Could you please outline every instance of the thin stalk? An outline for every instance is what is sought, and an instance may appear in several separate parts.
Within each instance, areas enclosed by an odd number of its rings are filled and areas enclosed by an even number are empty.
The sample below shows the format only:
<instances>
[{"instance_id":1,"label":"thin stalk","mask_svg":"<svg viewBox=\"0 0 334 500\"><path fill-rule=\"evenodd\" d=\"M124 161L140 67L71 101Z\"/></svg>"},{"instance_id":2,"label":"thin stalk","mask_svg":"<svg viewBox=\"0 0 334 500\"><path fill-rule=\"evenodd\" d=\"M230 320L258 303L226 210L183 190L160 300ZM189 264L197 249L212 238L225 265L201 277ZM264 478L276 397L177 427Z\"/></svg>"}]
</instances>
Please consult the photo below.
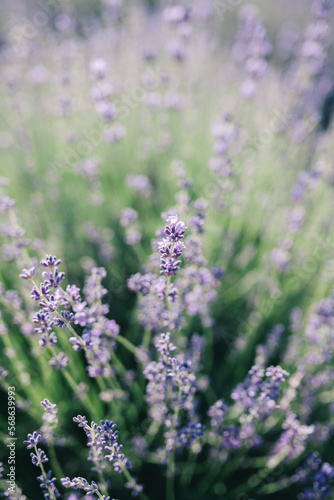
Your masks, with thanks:
<instances>
[{"instance_id":1,"label":"thin stalk","mask_svg":"<svg viewBox=\"0 0 334 500\"><path fill-rule=\"evenodd\" d=\"M98 497L100 500L104 500L104 499L102 495L99 491L96 491L96 493Z\"/></svg>"},{"instance_id":2,"label":"thin stalk","mask_svg":"<svg viewBox=\"0 0 334 500\"><path fill-rule=\"evenodd\" d=\"M174 488L175 468L175 454L173 448L170 453L167 465L167 500L175 500ZM180 386L179 388L177 406L173 416L172 424L171 428L171 432L175 431L177 424L178 416L180 408L179 403L181 399L182 391Z\"/></svg>"},{"instance_id":3,"label":"thin stalk","mask_svg":"<svg viewBox=\"0 0 334 500\"><path fill-rule=\"evenodd\" d=\"M95 419L99 420L99 416L96 410L96 408L91 402L90 398L86 397L82 402L83 402L83 404L89 412ZM65 369L63 369L62 372L68 383L71 388L72 388L73 392L77 392L78 390L78 386L73 378L69 372Z\"/></svg>"},{"instance_id":4,"label":"thin stalk","mask_svg":"<svg viewBox=\"0 0 334 500\"><path fill-rule=\"evenodd\" d=\"M144 348L148 349L150 345L151 339L151 333L152 333L151 329L146 326L144 332L143 340L142 344Z\"/></svg>"},{"instance_id":5,"label":"thin stalk","mask_svg":"<svg viewBox=\"0 0 334 500\"><path fill-rule=\"evenodd\" d=\"M134 355L136 355L140 354L140 350L131 342L129 340L122 336L117 335L115 338L116 341L122 345L130 352Z\"/></svg>"},{"instance_id":6,"label":"thin stalk","mask_svg":"<svg viewBox=\"0 0 334 500\"><path fill-rule=\"evenodd\" d=\"M137 484L135 480L134 480L132 476L127 469L123 464L121 465L124 476L127 480L129 482L134 486ZM142 492L139 495L139 497L143 500L149 500L147 496Z\"/></svg>"},{"instance_id":7,"label":"thin stalk","mask_svg":"<svg viewBox=\"0 0 334 500\"><path fill-rule=\"evenodd\" d=\"M111 360L121 375L123 375L126 373L126 369L123 364L119 359L114 352L111 352ZM142 397L142 391L138 383L134 381L129 388L129 390L133 393L134 397Z\"/></svg>"},{"instance_id":8,"label":"thin stalk","mask_svg":"<svg viewBox=\"0 0 334 500\"><path fill-rule=\"evenodd\" d=\"M47 484L48 479L42 462L39 457L38 448L37 450L37 446L35 443L34 448L36 456L38 459L38 464L40 468L44 479ZM56 498L49 486L47 486L47 490L50 496L50 500L56 500Z\"/></svg>"},{"instance_id":9,"label":"thin stalk","mask_svg":"<svg viewBox=\"0 0 334 500\"><path fill-rule=\"evenodd\" d=\"M48 444L48 450L50 458L50 461L52 465L52 468L54 472L56 477L64 477L65 475L59 462L56 455L54 444L53 442L52 442Z\"/></svg>"}]
</instances>

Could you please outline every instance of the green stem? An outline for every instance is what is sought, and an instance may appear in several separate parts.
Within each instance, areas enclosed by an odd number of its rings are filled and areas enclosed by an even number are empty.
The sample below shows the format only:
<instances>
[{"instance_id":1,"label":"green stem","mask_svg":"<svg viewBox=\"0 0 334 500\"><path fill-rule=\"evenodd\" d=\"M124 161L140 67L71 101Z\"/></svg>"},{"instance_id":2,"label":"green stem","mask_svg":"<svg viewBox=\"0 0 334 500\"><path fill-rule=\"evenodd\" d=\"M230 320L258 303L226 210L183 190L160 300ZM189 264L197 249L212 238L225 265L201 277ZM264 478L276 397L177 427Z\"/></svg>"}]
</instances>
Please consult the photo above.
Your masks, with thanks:
<instances>
[{"instance_id":1,"label":"green stem","mask_svg":"<svg viewBox=\"0 0 334 500\"><path fill-rule=\"evenodd\" d=\"M175 500L174 488L175 468L175 458L174 447L170 453L167 465L167 500ZM177 407L174 413L173 418L171 429L171 433L176 430L178 416L180 409L179 403L181 399L182 393L181 387L179 387L178 398L177 403Z\"/></svg>"},{"instance_id":2,"label":"green stem","mask_svg":"<svg viewBox=\"0 0 334 500\"><path fill-rule=\"evenodd\" d=\"M234 489L230 494L233 494L231 498L236 498L237 494L245 493L245 491L253 490L261 484L286 457L290 451L290 447L286 445L286 447L277 457L272 460L270 465L264 469L262 469L257 473L251 476L247 481L248 489L245 490L245 486L244 484Z\"/></svg>"},{"instance_id":3,"label":"green stem","mask_svg":"<svg viewBox=\"0 0 334 500\"><path fill-rule=\"evenodd\" d=\"M98 420L99 420L99 417L96 408L91 402L90 398L86 397L83 401L84 407L85 405L86 410L88 410L92 417ZM78 390L78 386L73 378L69 372L65 369L63 369L62 372L68 383L71 388L72 388L73 392L77 392Z\"/></svg>"},{"instance_id":4,"label":"green stem","mask_svg":"<svg viewBox=\"0 0 334 500\"><path fill-rule=\"evenodd\" d=\"M212 327L210 328L205 328L204 332L205 344L204 366L205 373L210 373L213 364L214 358L214 338L213 329Z\"/></svg>"},{"instance_id":5,"label":"green stem","mask_svg":"<svg viewBox=\"0 0 334 500\"><path fill-rule=\"evenodd\" d=\"M205 493L208 489L214 482L215 478L217 477L220 472L223 465L224 464L218 463L214 463L204 478L198 485L196 489L198 493L198 497L201 498L205 498Z\"/></svg>"},{"instance_id":6,"label":"green stem","mask_svg":"<svg viewBox=\"0 0 334 500\"><path fill-rule=\"evenodd\" d=\"M134 344L124 337L119 335L118 334L115 338L116 341L122 345L130 352L134 355L136 355L140 354L140 351Z\"/></svg>"},{"instance_id":7,"label":"green stem","mask_svg":"<svg viewBox=\"0 0 334 500\"><path fill-rule=\"evenodd\" d=\"M279 481L266 484L263 486L258 490L260 494L264 494L266 496L277 492L288 486L292 482L287 479L284 483L284 481Z\"/></svg>"},{"instance_id":8,"label":"green stem","mask_svg":"<svg viewBox=\"0 0 334 500\"><path fill-rule=\"evenodd\" d=\"M38 459L38 463L42 473L43 477L46 483L48 481L47 477L43 464L40 459L39 456L39 454L36 443L34 446L36 456ZM56 497L48 485L47 488L51 500L56 500Z\"/></svg>"},{"instance_id":9,"label":"green stem","mask_svg":"<svg viewBox=\"0 0 334 500\"><path fill-rule=\"evenodd\" d=\"M146 327L145 328L142 345L147 349L149 348L151 339L151 332L152 332L150 328Z\"/></svg>"},{"instance_id":10,"label":"green stem","mask_svg":"<svg viewBox=\"0 0 334 500\"><path fill-rule=\"evenodd\" d=\"M122 463L121 465L124 476L127 480L129 482L134 486L137 485L136 481L134 480L132 476L129 472L127 468ZM142 500L149 500L147 496L143 493L139 493L141 494L139 495Z\"/></svg>"},{"instance_id":11,"label":"green stem","mask_svg":"<svg viewBox=\"0 0 334 500\"><path fill-rule=\"evenodd\" d=\"M20 382L22 388L24 392L28 395L28 399L35 402L36 404L39 403L39 398L35 390L31 390L33 385L27 383L27 382L24 378L24 370L20 368L22 364L22 359L17 355L17 351L13 344L12 340L8 333L1 336L5 348L10 349L15 353L12 359L11 363L11 367L15 375ZM39 418L39 413L35 412L33 407L28 411L35 413L35 417Z\"/></svg>"},{"instance_id":12,"label":"green stem","mask_svg":"<svg viewBox=\"0 0 334 500\"><path fill-rule=\"evenodd\" d=\"M105 480L104 477L103 472L104 471L100 470L98 471L99 481L101 485L101 489L103 492L103 494L107 495L108 491L107 485ZM92 435L92 441L95 441L95 437L96 435L95 430L90 427L90 428ZM94 455L94 459L98 458L97 457L96 452L96 446L93 446L92 450L93 450Z\"/></svg>"},{"instance_id":13,"label":"green stem","mask_svg":"<svg viewBox=\"0 0 334 500\"><path fill-rule=\"evenodd\" d=\"M83 349L86 351L86 346L84 342L71 325L70 322L66 321L56 309L55 314L61 319L65 322L67 327L72 334L80 343Z\"/></svg>"},{"instance_id":14,"label":"green stem","mask_svg":"<svg viewBox=\"0 0 334 500\"><path fill-rule=\"evenodd\" d=\"M151 444L153 441L156 435L159 430L160 426L156 421L153 421L147 430L144 436L148 443L149 444Z\"/></svg>"},{"instance_id":15,"label":"green stem","mask_svg":"<svg viewBox=\"0 0 334 500\"><path fill-rule=\"evenodd\" d=\"M126 369L123 364L112 350L110 357L111 355L111 360L118 371L122 376L126 373ZM142 397L142 391L138 383L137 382L133 382L129 388L129 389L137 399L138 402L141 397Z\"/></svg>"},{"instance_id":16,"label":"green stem","mask_svg":"<svg viewBox=\"0 0 334 500\"><path fill-rule=\"evenodd\" d=\"M106 483L104 478L103 471L98 471L99 481L100 484L102 484L101 491L102 489L103 494L107 495L108 491Z\"/></svg>"},{"instance_id":17,"label":"green stem","mask_svg":"<svg viewBox=\"0 0 334 500\"><path fill-rule=\"evenodd\" d=\"M186 462L185 471L183 475L181 476L180 481L182 480L182 485L188 487L190 484L191 480L195 473L196 467L196 463L198 455L196 452L196 454L189 451L188 456L188 461Z\"/></svg>"},{"instance_id":18,"label":"green stem","mask_svg":"<svg viewBox=\"0 0 334 500\"><path fill-rule=\"evenodd\" d=\"M169 287L170 289L171 279L171 275L169 275L167 276L166 287L166 301L168 304Z\"/></svg>"}]
</instances>

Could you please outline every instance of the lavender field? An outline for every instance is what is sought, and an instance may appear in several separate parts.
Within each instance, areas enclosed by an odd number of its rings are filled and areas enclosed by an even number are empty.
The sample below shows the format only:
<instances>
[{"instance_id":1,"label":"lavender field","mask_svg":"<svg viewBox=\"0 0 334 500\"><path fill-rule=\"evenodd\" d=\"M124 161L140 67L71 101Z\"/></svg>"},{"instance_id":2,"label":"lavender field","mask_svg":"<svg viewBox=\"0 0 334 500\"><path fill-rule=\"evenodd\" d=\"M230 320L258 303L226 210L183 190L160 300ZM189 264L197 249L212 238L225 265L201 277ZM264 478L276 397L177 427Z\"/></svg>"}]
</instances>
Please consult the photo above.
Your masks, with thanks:
<instances>
[{"instance_id":1,"label":"lavender field","mask_svg":"<svg viewBox=\"0 0 334 500\"><path fill-rule=\"evenodd\" d=\"M334 499L334 134L332 120L334 101L333 7L331 0L255 0L251 5L241 0L16 0L2 0L0 7L0 433L0 499L126 500L135 497L141 500L281 500Z\"/></svg>"}]
</instances>

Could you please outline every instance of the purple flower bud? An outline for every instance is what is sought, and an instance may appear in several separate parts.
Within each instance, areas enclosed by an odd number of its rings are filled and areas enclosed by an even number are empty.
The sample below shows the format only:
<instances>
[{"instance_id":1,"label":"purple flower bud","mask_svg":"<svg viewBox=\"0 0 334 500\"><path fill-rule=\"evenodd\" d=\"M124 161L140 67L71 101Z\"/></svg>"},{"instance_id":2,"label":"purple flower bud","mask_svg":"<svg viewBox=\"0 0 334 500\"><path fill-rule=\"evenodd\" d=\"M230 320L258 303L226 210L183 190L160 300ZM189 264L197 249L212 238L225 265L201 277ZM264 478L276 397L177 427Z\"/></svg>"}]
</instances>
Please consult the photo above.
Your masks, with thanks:
<instances>
[{"instance_id":1,"label":"purple flower bud","mask_svg":"<svg viewBox=\"0 0 334 500\"><path fill-rule=\"evenodd\" d=\"M28 434L27 438L28 439L23 442L27 445L27 449L30 449L34 447L39 442L40 442L42 437L41 434L34 431L33 434Z\"/></svg>"},{"instance_id":2,"label":"purple flower bud","mask_svg":"<svg viewBox=\"0 0 334 500\"><path fill-rule=\"evenodd\" d=\"M32 279L36 272L36 268L34 267L33 267L28 270L29 269L23 269L22 274L20 274L20 276L21 278L26 280L28 279Z\"/></svg>"}]
</instances>

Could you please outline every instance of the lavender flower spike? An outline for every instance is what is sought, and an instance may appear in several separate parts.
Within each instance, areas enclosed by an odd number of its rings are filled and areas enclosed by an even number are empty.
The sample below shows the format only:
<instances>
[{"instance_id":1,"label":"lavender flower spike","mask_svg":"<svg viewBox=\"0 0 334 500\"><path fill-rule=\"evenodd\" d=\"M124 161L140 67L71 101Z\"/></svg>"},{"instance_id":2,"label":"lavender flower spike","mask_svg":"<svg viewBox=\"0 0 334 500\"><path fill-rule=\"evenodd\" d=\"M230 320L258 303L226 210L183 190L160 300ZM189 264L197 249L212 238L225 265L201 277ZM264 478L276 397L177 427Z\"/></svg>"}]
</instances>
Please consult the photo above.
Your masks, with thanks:
<instances>
[{"instance_id":1,"label":"lavender flower spike","mask_svg":"<svg viewBox=\"0 0 334 500\"><path fill-rule=\"evenodd\" d=\"M161 274L164 274L168 276L175 275L180 266L181 262L179 259L185 246L183 242L181 242L184 236L186 228L187 228L184 222L178 220L178 215L172 215L166 218L167 224L164 231L166 237L158 243L158 249L161 255L160 264Z\"/></svg>"},{"instance_id":2,"label":"lavender flower spike","mask_svg":"<svg viewBox=\"0 0 334 500\"><path fill-rule=\"evenodd\" d=\"M33 434L28 434L27 438L28 439L24 441L24 444L27 445L27 449L31 449L40 442L41 438L41 434L40 434L36 431L34 431Z\"/></svg>"},{"instance_id":3,"label":"lavender flower spike","mask_svg":"<svg viewBox=\"0 0 334 500\"><path fill-rule=\"evenodd\" d=\"M59 265L62 261L55 256L50 254L50 255L47 254L45 258L40 261L40 264L45 267L50 267L52 268Z\"/></svg>"},{"instance_id":4,"label":"lavender flower spike","mask_svg":"<svg viewBox=\"0 0 334 500\"><path fill-rule=\"evenodd\" d=\"M23 443L27 445L27 449L31 449L34 448L35 453L30 452L30 455L33 465L40 468L41 474L37 479L43 491L44 499L49 500L55 500L61 496L57 489L55 485L56 479L52 477L52 471L50 470L46 472L43 464L48 463L48 458L43 450L37 447L37 445L42 439L42 435L34 430L33 434L28 434L27 440ZM48 411L55 411L54 405L52 405L46 398L42 403L43 407Z\"/></svg>"}]
</instances>

